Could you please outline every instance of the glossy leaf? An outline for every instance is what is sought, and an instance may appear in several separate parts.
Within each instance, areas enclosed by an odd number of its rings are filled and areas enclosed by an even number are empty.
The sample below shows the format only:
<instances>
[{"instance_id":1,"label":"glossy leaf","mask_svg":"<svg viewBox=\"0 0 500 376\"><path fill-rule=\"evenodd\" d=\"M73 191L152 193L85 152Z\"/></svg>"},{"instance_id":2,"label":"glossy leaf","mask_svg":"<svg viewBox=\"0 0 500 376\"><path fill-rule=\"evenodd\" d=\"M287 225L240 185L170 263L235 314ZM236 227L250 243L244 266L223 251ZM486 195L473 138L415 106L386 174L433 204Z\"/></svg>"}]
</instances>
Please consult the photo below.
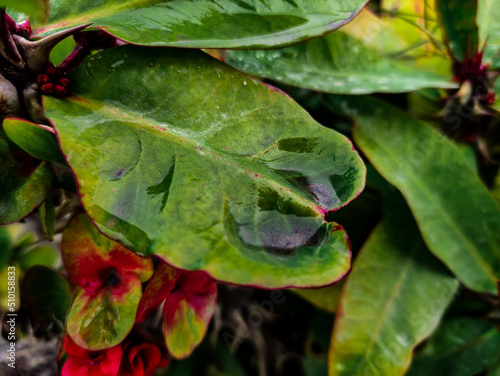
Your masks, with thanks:
<instances>
[{"instance_id":1,"label":"glossy leaf","mask_svg":"<svg viewBox=\"0 0 500 376\"><path fill-rule=\"evenodd\" d=\"M178 283L178 288L170 294L165 303L163 311L164 322L163 323L163 329L166 345L171 355L177 358L186 358L201 341L205 334L215 309L217 297L217 291L216 284L202 272L188 273L181 274Z\"/></svg>"},{"instance_id":2,"label":"glossy leaf","mask_svg":"<svg viewBox=\"0 0 500 376\"><path fill-rule=\"evenodd\" d=\"M356 124L353 131L355 141L382 176L401 191L410 206L429 249L450 268L453 273L466 285L473 290L496 292L496 280L500 274L500 210L459 149L443 136L436 131L397 109L381 101L369 98L329 97L330 103L336 108L353 117Z\"/></svg>"},{"instance_id":3,"label":"glossy leaf","mask_svg":"<svg viewBox=\"0 0 500 376\"><path fill-rule=\"evenodd\" d=\"M56 137L52 128L45 126L36 124L20 119L6 119L3 124L4 130L8 138L24 150L34 157L45 161L57 163L65 165L65 161L61 154Z\"/></svg>"},{"instance_id":4,"label":"glossy leaf","mask_svg":"<svg viewBox=\"0 0 500 376\"><path fill-rule=\"evenodd\" d=\"M346 0L333 2L328 0L300 1L274 0L266 3L256 0L178 0L174 1L162 0L148 0L139 2L135 0L117 1L81 0L73 1L70 8L64 1L52 0L51 5L50 25L40 30L40 34L44 35L66 27L92 22L94 27L99 27L123 40L136 44L156 46L169 46L195 48L267 48L288 45L325 34L336 29L352 19L365 4L366 0Z\"/></svg>"},{"instance_id":5,"label":"glossy leaf","mask_svg":"<svg viewBox=\"0 0 500 376\"><path fill-rule=\"evenodd\" d=\"M385 218L372 234L358 256L344 288L334 327L329 354L329 375L379 375L390 376L403 375L409 365L413 348L436 328L445 309L451 301L458 286L457 282L427 250L414 223L408 213L403 211L390 218Z\"/></svg>"},{"instance_id":6,"label":"glossy leaf","mask_svg":"<svg viewBox=\"0 0 500 376\"><path fill-rule=\"evenodd\" d=\"M29 307L31 316L46 330L54 331L55 330L62 330L66 316L71 300L71 296L68 283L64 277L49 267L37 265L27 271L23 279L23 296Z\"/></svg>"},{"instance_id":7,"label":"glossy leaf","mask_svg":"<svg viewBox=\"0 0 500 376\"><path fill-rule=\"evenodd\" d=\"M495 359L500 348L500 334L494 325L476 318L466 318L459 317L446 320L440 327L420 354L416 356L407 376L475 376L488 368Z\"/></svg>"},{"instance_id":8,"label":"glossy leaf","mask_svg":"<svg viewBox=\"0 0 500 376\"><path fill-rule=\"evenodd\" d=\"M118 243L113 241L101 234L84 214L80 214L72 219L65 228L61 245L63 261L68 274L79 287L75 291L75 297L71 306L67 321L67 332L78 346L91 350L98 350L108 348L119 344L131 330L134 324L137 308L142 295L142 283L152 276L152 265L151 260L142 258L125 249Z\"/></svg>"},{"instance_id":9,"label":"glossy leaf","mask_svg":"<svg viewBox=\"0 0 500 376\"><path fill-rule=\"evenodd\" d=\"M74 297L68 316L66 327L68 333L79 347L95 351L115 346L122 342L133 327L136 312L142 293L141 284L138 278L122 279L119 289L111 287L104 287L96 291L87 291L79 287L75 290Z\"/></svg>"},{"instance_id":10,"label":"glossy leaf","mask_svg":"<svg viewBox=\"0 0 500 376\"><path fill-rule=\"evenodd\" d=\"M458 61L463 62L466 57L471 57L473 53L479 49L478 40L478 28L476 22L477 0L437 0L436 2L439 18L445 32L449 49L452 54Z\"/></svg>"},{"instance_id":11,"label":"glossy leaf","mask_svg":"<svg viewBox=\"0 0 500 376\"><path fill-rule=\"evenodd\" d=\"M22 12L27 15L31 17L31 19L40 22L47 20L49 13L49 0L0 0L0 7L4 7L16 10Z\"/></svg>"},{"instance_id":12,"label":"glossy leaf","mask_svg":"<svg viewBox=\"0 0 500 376\"><path fill-rule=\"evenodd\" d=\"M157 254L174 267L187 270L203 269L216 279L235 283L274 287L326 285L342 277L349 268L349 245L343 229L334 223L326 223L323 218L324 212L339 208L355 198L364 187L365 167L346 137L321 126L284 94L249 78L198 51L175 49L154 49L126 46L102 52L73 72L74 96L64 100L48 98L45 103L47 114L54 124L63 152L77 179L82 202L87 212L103 233L118 240L129 248L145 254Z\"/></svg>"},{"instance_id":13,"label":"glossy leaf","mask_svg":"<svg viewBox=\"0 0 500 376\"><path fill-rule=\"evenodd\" d=\"M54 175L49 165L34 159L21 150L15 150L12 152L2 127L0 130L0 175L2 178L0 180L0 224L4 224L18 221L27 215L44 201L52 185L54 179Z\"/></svg>"},{"instance_id":14,"label":"glossy leaf","mask_svg":"<svg viewBox=\"0 0 500 376\"><path fill-rule=\"evenodd\" d=\"M479 31L479 42L481 46L486 45L485 56L484 61L490 63L492 68L496 69L500 68L500 25L498 21L500 17L500 1L496 0L478 0L477 3L478 8L477 11L477 23Z\"/></svg>"},{"instance_id":15,"label":"glossy leaf","mask_svg":"<svg viewBox=\"0 0 500 376\"><path fill-rule=\"evenodd\" d=\"M152 275L152 261L137 255L125 248L118 243L102 235L85 214L79 214L70 221L66 226L63 233L63 239L61 244L62 256L65 268L73 281L79 286L88 290L98 289L106 284L108 275L102 272L114 269L120 274L133 274L142 282L147 281Z\"/></svg>"},{"instance_id":16,"label":"glossy leaf","mask_svg":"<svg viewBox=\"0 0 500 376\"><path fill-rule=\"evenodd\" d=\"M298 45L278 50L257 51L237 50L226 52L225 61L239 70L287 84L322 92L345 94L362 94L378 92L406 92L428 87L445 88L457 87L450 77L440 75L413 64L411 59L402 59L401 52L389 52L381 40L377 45L373 40L385 38L394 31L389 23L375 16L367 10L365 10L350 23L335 33ZM405 43L393 36L389 36L390 40L403 51L408 48ZM370 33L370 41L366 40L366 33Z\"/></svg>"}]
</instances>

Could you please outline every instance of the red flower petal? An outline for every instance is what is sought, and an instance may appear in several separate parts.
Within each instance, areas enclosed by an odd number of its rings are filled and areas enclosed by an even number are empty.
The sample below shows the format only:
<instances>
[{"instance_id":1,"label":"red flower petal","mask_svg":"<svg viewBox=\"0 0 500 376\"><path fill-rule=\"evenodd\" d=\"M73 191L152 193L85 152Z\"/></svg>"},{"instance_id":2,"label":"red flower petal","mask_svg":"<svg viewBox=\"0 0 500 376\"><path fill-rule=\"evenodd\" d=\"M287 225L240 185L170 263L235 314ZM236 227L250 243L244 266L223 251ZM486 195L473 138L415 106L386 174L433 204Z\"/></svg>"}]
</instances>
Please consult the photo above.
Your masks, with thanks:
<instances>
[{"instance_id":1,"label":"red flower petal","mask_svg":"<svg viewBox=\"0 0 500 376\"><path fill-rule=\"evenodd\" d=\"M146 288L140 301L136 316L136 322L141 323L154 312L169 295L173 289L177 281L183 272L180 270L174 268L163 262L161 262L155 270L153 275Z\"/></svg>"},{"instance_id":2,"label":"red flower petal","mask_svg":"<svg viewBox=\"0 0 500 376\"><path fill-rule=\"evenodd\" d=\"M162 359L160 350L156 345L149 343L143 343L135 345L130 343L125 346L126 347L124 358L118 376L153 376L156 369L164 367L168 364L168 359Z\"/></svg>"},{"instance_id":3,"label":"red flower petal","mask_svg":"<svg viewBox=\"0 0 500 376\"><path fill-rule=\"evenodd\" d=\"M95 352L91 352L81 348L75 344L69 335L66 335L63 341L64 348L70 357L65 363L62 370L62 376L88 375L95 376L116 376L120 367L122 355L122 349L121 344L117 346L104 350L100 351L96 354Z\"/></svg>"}]
</instances>

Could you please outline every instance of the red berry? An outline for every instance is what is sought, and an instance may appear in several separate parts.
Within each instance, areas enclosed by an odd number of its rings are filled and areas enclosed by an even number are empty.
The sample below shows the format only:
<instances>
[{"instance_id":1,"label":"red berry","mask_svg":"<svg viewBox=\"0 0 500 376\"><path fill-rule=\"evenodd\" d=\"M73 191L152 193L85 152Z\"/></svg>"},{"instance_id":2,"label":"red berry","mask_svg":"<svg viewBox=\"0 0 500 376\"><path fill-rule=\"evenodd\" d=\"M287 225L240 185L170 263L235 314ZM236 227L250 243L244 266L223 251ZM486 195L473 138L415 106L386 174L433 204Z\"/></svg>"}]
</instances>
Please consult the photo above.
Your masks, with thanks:
<instances>
[{"instance_id":1,"label":"red berry","mask_svg":"<svg viewBox=\"0 0 500 376\"><path fill-rule=\"evenodd\" d=\"M46 83L41 86L40 89L42 93L42 94L49 95L53 93L54 89L54 85L51 83Z\"/></svg>"},{"instance_id":2,"label":"red berry","mask_svg":"<svg viewBox=\"0 0 500 376\"><path fill-rule=\"evenodd\" d=\"M56 75L56 67L52 65L53 66L49 66L46 70L46 74L50 76L52 76Z\"/></svg>"},{"instance_id":3,"label":"red berry","mask_svg":"<svg viewBox=\"0 0 500 376\"><path fill-rule=\"evenodd\" d=\"M42 85L46 83L50 82L50 77L44 74L40 74L37 78L36 83L41 86Z\"/></svg>"},{"instance_id":4,"label":"red berry","mask_svg":"<svg viewBox=\"0 0 500 376\"><path fill-rule=\"evenodd\" d=\"M69 79L65 78L60 78L58 81L58 82L62 87L66 88L70 86L71 82Z\"/></svg>"},{"instance_id":5,"label":"red berry","mask_svg":"<svg viewBox=\"0 0 500 376\"><path fill-rule=\"evenodd\" d=\"M58 96L65 96L67 95L67 91L66 90L63 86L59 85L56 85L55 87L55 91Z\"/></svg>"}]
</instances>

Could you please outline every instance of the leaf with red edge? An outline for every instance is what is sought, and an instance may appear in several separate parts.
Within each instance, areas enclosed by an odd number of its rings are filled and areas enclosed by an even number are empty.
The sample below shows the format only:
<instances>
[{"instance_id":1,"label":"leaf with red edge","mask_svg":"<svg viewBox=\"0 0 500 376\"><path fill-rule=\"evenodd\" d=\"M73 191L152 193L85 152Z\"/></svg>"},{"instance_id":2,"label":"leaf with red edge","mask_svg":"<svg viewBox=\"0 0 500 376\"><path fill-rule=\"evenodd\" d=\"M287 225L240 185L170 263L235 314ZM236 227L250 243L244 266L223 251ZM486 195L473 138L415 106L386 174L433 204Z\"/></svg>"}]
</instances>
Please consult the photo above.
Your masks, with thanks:
<instances>
[{"instance_id":1,"label":"leaf with red edge","mask_svg":"<svg viewBox=\"0 0 500 376\"><path fill-rule=\"evenodd\" d=\"M111 347L121 342L133 327L137 308L142 295L142 283L152 276L152 261L136 255L116 242L109 239L103 235L95 228L86 215L80 214L72 219L65 228L61 245L63 261L69 275L79 287L75 292L75 297L70 310L67 321L67 332L80 347L97 350Z\"/></svg>"},{"instance_id":2,"label":"leaf with red edge","mask_svg":"<svg viewBox=\"0 0 500 376\"><path fill-rule=\"evenodd\" d=\"M122 342L131 330L135 322L135 315L142 293L140 280L135 276L128 273L127 278L115 286L109 286L90 292L78 287L75 292L76 295L67 318L67 332L79 346L94 351L109 348Z\"/></svg>"},{"instance_id":3,"label":"leaf with red edge","mask_svg":"<svg viewBox=\"0 0 500 376\"><path fill-rule=\"evenodd\" d=\"M62 376L86 375L99 376L116 376L120 366L122 354L122 349L121 345L115 346L106 350L95 352L91 352L76 345L70 337L71 336L66 335L63 341L64 350L69 354L69 358L65 363L62 370Z\"/></svg>"},{"instance_id":4,"label":"leaf with red edge","mask_svg":"<svg viewBox=\"0 0 500 376\"><path fill-rule=\"evenodd\" d=\"M61 245L63 261L68 273L75 283L86 290L92 290L105 285L110 272L114 269L120 274L129 272L134 274L143 282L149 279L153 272L151 259L138 256L118 243L102 235L91 222L85 214L79 214L70 221L63 232L63 240Z\"/></svg>"},{"instance_id":5,"label":"leaf with red edge","mask_svg":"<svg viewBox=\"0 0 500 376\"><path fill-rule=\"evenodd\" d=\"M215 309L217 296L217 291L216 284L209 278L205 272L200 271L196 272L185 272L181 275L174 291L168 298L164 306L163 313L164 319L163 328L166 345L170 353L176 358L184 358L188 356L201 341L205 334Z\"/></svg>"},{"instance_id":6,"label":"leaf with red edge","mask_svg":"<svg viewBox=\"0 0 500 376\"><path fill-rule=\"evenodd\" d=\"M142 296L136 316L136 322L141 323L157 309L161 304L166 299L173 289L182 272L178 269L174 268L163 262L161 262L157 267Z\"/></svg>"}]
</instances>

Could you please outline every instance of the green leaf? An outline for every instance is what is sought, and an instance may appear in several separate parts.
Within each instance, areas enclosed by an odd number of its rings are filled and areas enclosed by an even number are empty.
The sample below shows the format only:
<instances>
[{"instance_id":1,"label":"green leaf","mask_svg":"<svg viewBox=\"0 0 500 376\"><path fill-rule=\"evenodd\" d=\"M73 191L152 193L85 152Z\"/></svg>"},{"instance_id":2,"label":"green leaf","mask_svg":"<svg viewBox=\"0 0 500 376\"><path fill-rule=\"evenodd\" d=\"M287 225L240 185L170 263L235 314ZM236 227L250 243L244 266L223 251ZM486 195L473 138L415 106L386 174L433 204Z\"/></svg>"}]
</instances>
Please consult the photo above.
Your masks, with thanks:
<instances>
[{"instance_id":1,"label":"green leaf","mask_svg":"<svg viewBox=\"0 0 500 376\"><path fill-rule=\"evenodd\" d=\"M500 376L500 350L497 355L496 359L494 362L491 366L487 374L487 376Z\"/></svg>"},{"instance_id":2,"label":"green leaf","mask_svg":"<svg viewBox=\"0 0 500 376\"><path fill-rule=\"evenodd\" d=\"M51 5L50 25L40 30L38 35L45 35L67 27L92 22L94 27L100 27L116 37L135 44L158 46L168 46L196 48L269 48L293 44L315 37L323 35L349 22L361 9L365 4L366 0L354 0L332 1L326 0L304 1L275 0L263 2L259 0L125 0L115 0L103 2L99 0L82 0L72 1L70 6L65 2L52 0Z\"/></svg>"},{"instance_id":3,"label":"green leaf","mask_svg":"<svg viewBox=\"0 0 500 376\"><path fill-rule=\"evenodd\" d=\"M345 285L335 323L329 354L329 374L333 376L348 375L379 375L390 376L403 375L410 363L413 348L436 328L445 309L451 301L458 286L457 282L427 250L412 219L404 209L399 212L395 211L393 216L385 219L374 231L358 256Z\"/></svg>"},{"instance_id":4,"label":"green leaf","mask_svg":"<svg viewBox=\"0 0 500 376\"><path fill-rule=\"evenodd\" d=\"M4 7L13 9L21 12L29 16L33 20L39 22L43 22L47 20L49 13L49 0L0 0L0 7Z\"/></svg>"},{"instance_id":5,"label":"green leaf","mask_svg":"<svg viewBox=\"0 0 500 376\"><path fill-rule=\"evenodd\" d=\"M405 92L429 87L442 88L453 88L457 85L451 81L449 77L443 76L417 65L410 59L403 60L400 52L388 52L383 42L376 44L373 39L387 38L387 34L394 31L389 24L380 20L368 11L364 11L350 23L335 33L298 45L278 50L256 51L226 51L225 62L242 71L284 83L321 92L345 94L362 94L378 92ZM402 51L408 48L400 40L390 37L394 44L399 45ZM358 30L370 31L370 41L365 41L365 35ZM378 33L372 35L372 29Z\"/></svg>"},{"instance_id":6,"label":"green leaf","mask_svg":"<svg viewBox=\"0 0 500 376\"><path fill-rule=\"evenodd\" d=\"M15 150L12 152L2 127L0 134L0 224L4 224L18 221L26 216L44 201L52 185L54 179L54 175L49 165L34 159L23 151L19 150Z\"/></svg>"},{"instance_id":7,"label":"green leaf","mask_svg":"<svg viewBox=\"0 0 500 376\"><path fill-rule=\"evenodd\" d=\"M99 53L73 72L74 95L66 100L47 98L45 102L47 114L54 124L63 151L77 178L82 202L87 212L102 232L137 252L159 255L172 266L187 270L204 270L217 279L234 283L264 286L271 288L326 285L342 277L349 268L349 245L342 227L324 221L324 212L341 207L356 197L364 186L365 169L361 160L345 137L316 123L309 115L283 93L251 79L199 51L176 49L158 49L124 46Z\"/></svg>"},{"instance_id":8,"label":"green leaf","mask_svg":"<svg viewBox=\"0 0 500 376\"><path fill-rule=\"evenodd\" d=\"M56 262L58 258L58 254L56 249L50 246L36 246L16 258L16 262L18 262L19 266L22 270L27 270L33 266L38 265L55 266Z\"/></svg>"},{"instance_id":9,"label":"green leaf","mask_svg":"<svg viewBox=\"0 0 500 376\"><path fill-rule=\"evenodd\" d=\"M5 119L3 125L7 137L21 148L37 159L60 164L65 166L65 161L60 152L56 136L53 129L49 127L32 123L21 119Z\"/></svg>"},{"instance_id":10,"label":"green leaf","mask_svg":"<svg viewBox=\"0 0 500 376\"><path fill-rule=\"evenodd\" d=\"M63 261L69 276L78 287L75 291L73 301L68 316L66 326L67 332L76 344L83 348L93 350L99 350L112 347L122 342L134 325L136 312L142 295L142 283L148 280L153 273L152 263L151 259L142 258L101 234L85 214L79 214L70 221L64 230L61 247Z\"/></svg>"},{"instance_id":11,"label":"green leaf","mask_svg":"<svg viewBox=\"0 0 500 376\"><path fill-rule=\"evenodd\" d=\"M315 306L324 310L328 312L334 313L336 312L342 289L344 284L343 280L330 286L318 289L293 289L291 290Z\"/></svg>"},{"instance_id":12,"label":"green leaf","mask_svg":"<svg viewBox=\"0 0 500 376\"><path fill-rule=\"evenodd\" d=\"M478 27L476 23L476 15L478 0L437 0L436 3L439 18L446 35L447 44L450 51L458 61L463 62L466 57L471 57L473 53L479 49L478 40ZM466 56L468 51L469 56Z\"/></svg>"},{"instance_id":13,"label":"green leaf","mask_svg":"<svg viewBox=\"0 0 500 376\"><path fill-rule=\"evenodd\" d=\"M111 287L103 288L96 292L88 292L78 286L75 290L73 301L68 315L66 327L68 333L78 346L94 351L110 348L122 342L131 330L133 326L136 312L142 293L140 280L136 278L131 278L123 281L123 289L118 293Z\"/></svg>"},{"instance_id":14,"label":"green leaf","mask_svg":"<svg viewBox=\"0 0 500 376\"><path fill-rule=\"evenodd\" d=\"M45 266L35 266L25 273L23 281L23 297L26 301L30 310L31 315L41 327L52 332L56 330L62 330L66 316L71 300L71 296L68 283L64 277L52 269Z\"/></svg>"},{"instance_id":15,"label":"green leaf","mask_svg":"<svg viewBox=\"0 0 500 376\"><path fill-rule=\"evenodd\" d=\"M477 23L479 31L479 42L482 47L486 43L486 48L484 56L484 62L488 62L491 64L491 68L496 69L500 68L500 24L498 21L500 18L500 1L496 0L477 0Z\"/></svg>"},{"instance_id":16,"label":"green leaf","mask_svg":"<svg viewBox=\"0 0 500 376\"><path fill-rule=\"evenodd\" d=\"M432 337L422 352L416 356L407 376L475 376L488 368L495 359L500 348L500 332L490 323L475 318L455 317L444 321L438 330Z\"/></svg>"},{"instance_id":17,"label":"green leaf","mask_svg":"<svg viewBox=\"0 0 500 376\"><path fill-rule=\"evenodd\" d=\"M163 310L163 329L166 345L169 352L174 358L184 358L191 354L194 349L203 339L215 310L217 297L217 288L215 283L202 272L185 272L180 277L178 283L178 288L169 295L165 303Z\"/></svg>"},{"instance_id":18,"label":"green leaf","mask_svg":"<svg viewBox=\"0 0 500 376\"><path fill-rule=\"evenodd\" d=\"M405 197L416 219L425 241L432 252L447 265L450 269L465 285L474 290L496 292L495 283L500 274L500 210L487 190L458 148L435 130L412 118L405 113L379 100L368 98L335 97L331 96L329 100L334 107L353 117L356 123L353 133L356 142L382 176L399 189Z\"/></svg>"}]
</instances>

